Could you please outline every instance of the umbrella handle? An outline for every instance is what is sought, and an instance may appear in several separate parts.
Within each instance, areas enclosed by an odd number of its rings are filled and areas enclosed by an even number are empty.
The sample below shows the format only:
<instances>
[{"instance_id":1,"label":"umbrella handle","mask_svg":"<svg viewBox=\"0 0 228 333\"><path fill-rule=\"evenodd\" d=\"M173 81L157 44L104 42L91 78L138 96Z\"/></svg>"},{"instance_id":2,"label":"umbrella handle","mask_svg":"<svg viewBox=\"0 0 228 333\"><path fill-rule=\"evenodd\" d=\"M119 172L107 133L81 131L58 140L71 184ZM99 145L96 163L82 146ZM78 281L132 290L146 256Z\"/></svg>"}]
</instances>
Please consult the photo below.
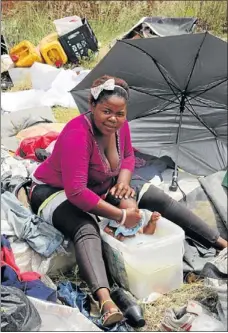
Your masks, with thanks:
<instances>
[{"instance_id":1,"label":"umbrella handle","mask_svg":"<svg viewBox=\"0 0 228 333\"><path fill-rule=\"evenodd\" d=\"M177 132L176 142L177 154L175 162L175 169L172 176L172 182L169 188L170 191L176 192L178 188L178 182L177 184L178 174L178 169L177 171L178 165L178 155L180 143L181 128L182 122L183 113L185 109L185 102L186 96L185 92L184 92L181 97L180 104L180 115L179 124Z\"/></svg>"},{"instance_id":2,"label":"umbrella handle","mask_svg":"<svg viewBox=\"0 0 228 333\"><path fill-rule=\"evenodd\" d=\"M172 177L172 182L169 188L170 191L175 192L176 192L178 187L177 182L178 176L178 172L175 172L174 170Z\"/></svg>"}]
</instances>

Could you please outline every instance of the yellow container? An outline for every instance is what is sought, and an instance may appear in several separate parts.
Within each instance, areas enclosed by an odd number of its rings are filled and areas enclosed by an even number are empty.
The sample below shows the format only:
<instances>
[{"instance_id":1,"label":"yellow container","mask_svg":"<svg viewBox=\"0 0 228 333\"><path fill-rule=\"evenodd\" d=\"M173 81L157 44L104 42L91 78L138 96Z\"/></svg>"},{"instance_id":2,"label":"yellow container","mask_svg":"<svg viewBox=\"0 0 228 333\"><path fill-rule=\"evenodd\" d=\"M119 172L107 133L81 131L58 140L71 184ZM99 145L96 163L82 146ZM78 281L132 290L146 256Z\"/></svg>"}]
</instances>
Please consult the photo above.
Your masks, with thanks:
<instances>
[{"instance_id":1,"label":"yellow container","mask_svg":"<svg viewBox=\"0 0 228 333\"><path fill-rule=\"evenodd\" d=\"M68 59L61 45L58 40L58 35L57 33L53 33L43 38L39 45L39 47L40 51L44 60L47 64L52 65L60 66L66 63L67 63Z\"/></svg>"},{"instance_id":2,"label":"yellow container","mask_svg":"<svg viewBox=\"0 0 228 333\"><path fill-rule=\"evenodd\" d=\"M34 62L38 62L42 63L44 61L43 60L37 48L30 42L26 40L24 40L15 46L10 50L10 54L11 58L17 67L28 67L32 66Z\"/></svg>"}]
</instances>

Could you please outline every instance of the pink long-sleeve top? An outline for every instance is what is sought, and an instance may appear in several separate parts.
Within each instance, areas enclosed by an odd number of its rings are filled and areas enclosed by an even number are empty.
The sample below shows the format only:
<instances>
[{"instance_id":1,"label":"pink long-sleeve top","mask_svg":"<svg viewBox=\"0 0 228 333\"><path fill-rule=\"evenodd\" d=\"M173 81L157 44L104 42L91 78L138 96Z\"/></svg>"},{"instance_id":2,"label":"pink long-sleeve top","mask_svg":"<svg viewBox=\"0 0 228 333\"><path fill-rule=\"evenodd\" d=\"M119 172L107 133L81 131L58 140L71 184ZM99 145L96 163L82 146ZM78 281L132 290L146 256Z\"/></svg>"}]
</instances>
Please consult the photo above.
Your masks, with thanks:
<instances>
[{"instance_id":1,"label":"pink long-sleeve top","mask_svg":"<svg viewBox=\"0 0 228 333\"><path fill-rule=\"evenodd\" d=\"M120 170L127 169L133 173L135 162L135 158L131 142L129 126L127 120L117 133L117 145L119 156L119 164L116 170L112 171L104 153L100 150L95 138L92 126L87 114L76 117L68 122L60 134L57 140L53 151L50 157L45 160L34 172L34 178L40 182L51 185L51 186L64 189L67 197L70 202L84 211L90 211L95 207L100 199L112 185L114 177L118 176Z\"/></svg>"}]
</instances>

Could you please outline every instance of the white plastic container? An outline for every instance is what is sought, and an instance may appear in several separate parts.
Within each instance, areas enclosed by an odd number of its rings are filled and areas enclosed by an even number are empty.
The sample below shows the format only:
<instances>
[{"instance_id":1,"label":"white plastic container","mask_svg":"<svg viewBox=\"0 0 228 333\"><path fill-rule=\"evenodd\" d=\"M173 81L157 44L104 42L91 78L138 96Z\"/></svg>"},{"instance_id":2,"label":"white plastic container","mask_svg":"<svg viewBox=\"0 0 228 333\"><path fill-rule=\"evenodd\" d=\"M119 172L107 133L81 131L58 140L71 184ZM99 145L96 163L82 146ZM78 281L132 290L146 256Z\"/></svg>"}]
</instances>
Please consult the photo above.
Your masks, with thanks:
<instances>
[{"instance_id":1,"label":"white plastic container","mask_svg":"<svg viewBox=\"0 0 228 333\"><path fill-rule=\"evenodd\" d=\"M55 22L53 22L56 28L56 30L59 36L65 35L66 34L82 26L82 21L80 17L78 16L69 16L71 17L66 17L59 19L53 21Z\"/></svg>"},{"instance_id":2,"label":"white plastic container","mask_svg":"<svg viewBox=\"0 0 228 333\"><path fill-rule=\"evenodd\" d=\"M163 217L157 223L157 228L154 235L137 234L134 238L126 238L122 243L107 234L103 230L107 223L106 219L100 223L101 231L101 236L104 242L104 251L110 271L115 280L139 299L141 300L147 297L153 292L163 294L179 288L183 282L183 265L184 239L185 235L183 229Z\"/></svg>"}]
</instances>

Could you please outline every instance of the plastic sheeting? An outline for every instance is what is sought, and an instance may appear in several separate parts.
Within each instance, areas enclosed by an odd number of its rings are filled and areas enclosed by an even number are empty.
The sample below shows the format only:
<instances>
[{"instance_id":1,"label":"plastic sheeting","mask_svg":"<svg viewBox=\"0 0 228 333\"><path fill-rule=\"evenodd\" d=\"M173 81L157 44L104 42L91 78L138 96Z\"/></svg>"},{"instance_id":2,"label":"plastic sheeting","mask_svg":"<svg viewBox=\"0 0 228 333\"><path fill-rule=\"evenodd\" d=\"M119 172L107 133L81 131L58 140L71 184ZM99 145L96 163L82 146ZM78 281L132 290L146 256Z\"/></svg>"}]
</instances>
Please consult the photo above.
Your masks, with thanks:
<instances>
[{"instance_id":1,"label":"plastic sheeting","mask_svg":"<svg viewBox=\"0 0 228 333\"><path fill-rule=\"evenodd\" d=\"M67 251L63 252L56 252L48 258L43 257L37 253L32 249L30 247L26 242L17 240L10 244L11 245L15 258L15 262L20 268L21 272L29 271L33 271L37 272L42 275L44 274L55 275L60 271L64 273L73 267L76 263L73 244L71 242Z\"/></svg>"},{"instance_id":2,"label":"plastic sheeting","mask_svg":"<svg viewBox=\"0 0 228 333\"><path fill-rule=\"evenodd\" d=\"M78 308L73 308L66 306L43 301L30 297L29 299L35 306L41 318L42 322L41 326L39 331L61 331L65 332L74 331L85 331L89 332L94 331L101 331L100 329L83 315L80 312Z\"/></svg>"},{"instance_id":3,"label":"plastic sheeting","mask_svg":"<svg viewBox=\"0 0 228 333\"><path fill-rule=\"evenodd\" d=\"M226 227L228 230L227 209L227 188L223 187L222 185L222 181L225 175L226 171L220 171L218 172L208 176L203 179L200 179L200 182L205 191L210 199L213 203L220 216Z\"/></svg>"},{"instance_id":4,"label":"plastic sheeting","mask_svg":"<svg viewBox=\"0 0 228 333\"><path fill-rule=\"evenodd\" d=\"M77 84L81 82L90 71L88 70L80 69L80 73L78 75L77 68L73 70L56 69L51 66L44 64L34 63L30 69L20 69L14 68L9 71L10 75L14 83L22 82L26 80L30 79L32 84L32 89L23 91L9 92L2 93L2 97L1 104L3 111L9 112L13 112L29 108L45 106L51 107L55 105L70 108L78 108L72 96L69 91L73 89Z\"/></svg>"},{"instance_id":5,"label":"plastic sheeting","mask_svg":"<svg viewBox=\"0 0 228 333\"><path fill-rule=\"evenodd\" d=\"M5 286L1 286L1 332L14 332L21 331L19 332L30 331L38 331L41 325L41 319L35 307L24 293L20 290L16 288L12 287Z\"/></svg>"}]
</instances>

